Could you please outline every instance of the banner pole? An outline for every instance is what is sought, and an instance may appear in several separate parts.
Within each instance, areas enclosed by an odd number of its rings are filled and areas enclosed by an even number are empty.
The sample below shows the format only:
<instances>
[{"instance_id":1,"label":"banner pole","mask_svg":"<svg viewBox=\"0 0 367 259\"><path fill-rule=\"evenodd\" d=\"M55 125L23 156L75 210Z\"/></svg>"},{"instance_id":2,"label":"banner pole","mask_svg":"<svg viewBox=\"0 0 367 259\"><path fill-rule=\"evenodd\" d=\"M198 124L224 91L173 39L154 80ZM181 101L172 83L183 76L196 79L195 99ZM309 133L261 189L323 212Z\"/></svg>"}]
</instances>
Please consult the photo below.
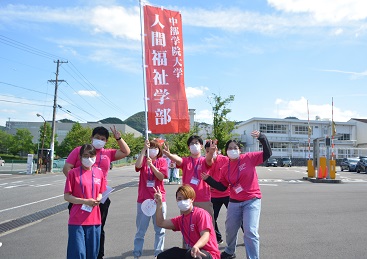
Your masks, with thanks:
<instances>
[{"instance_id":1,"label":"banner pole","mask_svg":"<svg viewBox=\"0 0 367 259\"><path fill-rule=\"evenodd\" d=\"M147 97L146 78L146 72L145 57L144 38L144 30L143 25L144 27L143 21L142 0L139 0L140 18L141 41L142 58L143 78L144 99L145 122L145 127L146 125L145 132L145 139L148 139L148 121L147 108L148 106L147 101L148 101Z\"/></svg>"}]
</instances>

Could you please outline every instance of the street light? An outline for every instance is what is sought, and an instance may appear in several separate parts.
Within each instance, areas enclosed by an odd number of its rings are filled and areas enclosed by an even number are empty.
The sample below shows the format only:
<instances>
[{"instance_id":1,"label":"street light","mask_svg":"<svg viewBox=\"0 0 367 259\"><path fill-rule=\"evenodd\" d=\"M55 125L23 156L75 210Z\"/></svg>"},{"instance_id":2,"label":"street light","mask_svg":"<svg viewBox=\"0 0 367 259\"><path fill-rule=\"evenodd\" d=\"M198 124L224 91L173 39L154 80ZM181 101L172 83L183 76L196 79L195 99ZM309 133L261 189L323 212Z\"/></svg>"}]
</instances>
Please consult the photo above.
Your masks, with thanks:
<instances>
[{"instance_id":1,"label":"street light","mask_svg":"<svg viewBox=\"0 0 367 259\"><path fill-rule=\"evenodd\" d=\"M36 113L37 117L41 117L44 121L43 137L42 138L41 153L42 155L40 159L38 156L38 170L42 171L41 170L41 159L43 159L43 155L44 141L46 133L46 121L43 116L37 113L37 115Z\"/></svg>"}]
</instances>

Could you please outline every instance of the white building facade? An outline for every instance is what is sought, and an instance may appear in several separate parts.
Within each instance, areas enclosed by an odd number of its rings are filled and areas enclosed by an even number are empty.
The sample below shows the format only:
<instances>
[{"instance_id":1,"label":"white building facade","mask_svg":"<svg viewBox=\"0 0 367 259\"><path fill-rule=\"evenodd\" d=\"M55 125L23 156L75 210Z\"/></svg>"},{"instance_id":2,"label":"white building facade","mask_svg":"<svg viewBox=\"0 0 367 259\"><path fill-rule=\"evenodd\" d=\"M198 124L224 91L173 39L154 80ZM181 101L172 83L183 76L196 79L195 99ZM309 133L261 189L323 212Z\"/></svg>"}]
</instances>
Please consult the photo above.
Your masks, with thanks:
<instances>
[{"instance_id":1,"label":"white building facade","mask_svg":"<svg viewBox=\"0 0 367 259\"><path fill-rule=\"evenodd\" d=\"M330 120L310 120L286 119L262 118L252 118L238 124L233 132L235 134L234 138L238 139L243 145L244 152L261 150L260 143L251 137L252 130L259 130L267 136L273 152L273 157L282 158L280 157L301 158L313 158L313 143L315 139L320 139L320 155L325 155L326 149L325 137L331 137L332 123ZM331 139L331 151L336 159L341 159L345 157L351 157L367 155L367 138L366 133L366 128L360 132L359 127L367 127L367 123L360 122L355 119L345 122L335 122L336 134L334 139ZM308 133L309 126L311 130L310 139Z\"/></svg>"}]
</instances>

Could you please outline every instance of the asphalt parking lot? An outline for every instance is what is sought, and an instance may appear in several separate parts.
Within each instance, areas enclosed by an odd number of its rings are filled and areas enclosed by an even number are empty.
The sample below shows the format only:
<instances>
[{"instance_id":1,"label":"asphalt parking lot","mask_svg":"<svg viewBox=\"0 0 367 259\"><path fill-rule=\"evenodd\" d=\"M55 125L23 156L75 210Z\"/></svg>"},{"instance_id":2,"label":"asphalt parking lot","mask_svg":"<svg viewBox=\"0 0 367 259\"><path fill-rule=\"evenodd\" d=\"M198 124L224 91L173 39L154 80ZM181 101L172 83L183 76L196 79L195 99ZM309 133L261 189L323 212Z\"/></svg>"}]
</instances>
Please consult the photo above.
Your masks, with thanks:
<instances>
[{"instance_id":1,"label":"asphalt parking lot","mask_svg":"<svg viewBox=\"0 0 367 259\"><path fill-rule=\"evenodd\" d=\"M261 189L263 194L260 227L260 252L262 258L366 258L367 252L366 241L367 226L365 219L367 212L366 200L367 194L367 174L358 174L354 172L337 172L337 178L342 179L341 184L313 183L301 179L307 175L305 167L275 168L258 167L258 172ZM0 234L0 258L65 258L67 235L68 210L62 209L58 212ZM0 175L0 191L4 200L0 202L1 207L0 212L1 225L15 219L32 215L47 208L65 203L61 197L65 178L61 173L51 175L23 176ZM121 187L110 195L112 201L106 226L106 258L112 259L123 258L132 258L132 252L135 229L137 186L137 176L132 167L111 169L109 177L109 185ZM173 196L178 186L166 184L167 195L168 217L173 217L179 213ZM140 258L153 258L153 250L154 234L151 226L145 237L144 255ZM167 230L165 248L181 245L181 234ZM246 258L242 238L240 238L236 253L238 258ZM219 226L223 233L226 209L222 209L219 219ZM225 243L219 246L222 251L225 247Z\"/></svg>"}]
</instances>

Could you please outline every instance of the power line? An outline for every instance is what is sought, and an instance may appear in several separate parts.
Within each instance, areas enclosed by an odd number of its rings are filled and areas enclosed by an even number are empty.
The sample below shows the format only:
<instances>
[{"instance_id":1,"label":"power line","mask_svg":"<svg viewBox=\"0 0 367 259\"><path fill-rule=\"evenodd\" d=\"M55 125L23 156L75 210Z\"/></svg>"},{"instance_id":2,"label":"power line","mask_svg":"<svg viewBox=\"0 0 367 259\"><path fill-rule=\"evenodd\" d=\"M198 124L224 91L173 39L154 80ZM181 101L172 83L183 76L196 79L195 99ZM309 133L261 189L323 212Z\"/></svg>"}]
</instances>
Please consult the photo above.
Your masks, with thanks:
<instances>
[{"instance_id":1,"label":"power line","mask_svg":"<svg viewBox=\"0 0 367 259\"><path fill-rule=\"evenodd\" d=\"M49 107L53 107L50 105L46 105L38 104L28 103L22 102L12 101L0 99L1 102L15 103L27 105L40 106Z\"/></svg>"},{"instance_id":2,"label":"power line","mask_svg":"<svg viewBox=\"0 0 367 259\"><path fill-rule=\"evenodd\" d=\"M109 106L114 109L116 109L119 113L121 109L121 108L111 102L103 93L104 92L99 91L101 95L104 99L105 100L105 104ZM78 70L73 64L71 61L70 63L78 73L91 87L93 89L98 92L97 88Z\"/></svg>"},{"instance_id":3,"label":"power line","mask_svg":"<svg viewBox=\"0 0 367 259\"><path fill-rule=\"evenodd\" d=\"M9 38L5 36L1 35L0 36L0 43L13 47L32 54L40 56L45 58L52 59L59 59L61 58L57 56L41 50L35 48L25 44Z\"/></svg>"}]
</instances>

